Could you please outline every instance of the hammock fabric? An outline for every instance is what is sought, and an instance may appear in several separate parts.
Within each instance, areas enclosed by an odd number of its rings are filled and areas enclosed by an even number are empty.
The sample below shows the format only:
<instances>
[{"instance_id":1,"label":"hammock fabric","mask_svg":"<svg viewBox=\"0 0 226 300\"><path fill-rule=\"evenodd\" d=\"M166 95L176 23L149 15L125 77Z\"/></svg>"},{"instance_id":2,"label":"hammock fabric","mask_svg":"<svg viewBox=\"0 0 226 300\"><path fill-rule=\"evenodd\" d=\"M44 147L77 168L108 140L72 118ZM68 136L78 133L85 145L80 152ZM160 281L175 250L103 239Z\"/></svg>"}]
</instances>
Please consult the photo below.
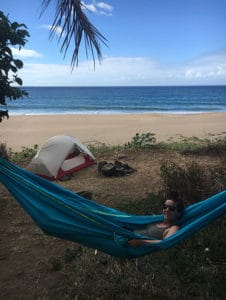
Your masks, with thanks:
<instances>
[{"instance_id":1,"label":"hammock fabric","mask_svg":"<svg viewBox=\"0 0 226 300\"><path fill-rule=\"evenodd\" d=\"M133 215L110 208L83 197L58 185L31 173L1 158L0 159L0 180L6 187L35 222L46 234L73 241L92 248L98 249L113 256L124 258L132 258L142 256L152 252L169 248L175 246L226 212L226 190L207 199L191 205L186 208L184 215L179 224L181 228L178 232L161 242L134 248L128 245L128 239L136 238L151 239L133 232L134 229L141 229L147 224L157 222L161 222L163 217L160 215L155 215L141 216Z\"/></svg>"}]
</instances>

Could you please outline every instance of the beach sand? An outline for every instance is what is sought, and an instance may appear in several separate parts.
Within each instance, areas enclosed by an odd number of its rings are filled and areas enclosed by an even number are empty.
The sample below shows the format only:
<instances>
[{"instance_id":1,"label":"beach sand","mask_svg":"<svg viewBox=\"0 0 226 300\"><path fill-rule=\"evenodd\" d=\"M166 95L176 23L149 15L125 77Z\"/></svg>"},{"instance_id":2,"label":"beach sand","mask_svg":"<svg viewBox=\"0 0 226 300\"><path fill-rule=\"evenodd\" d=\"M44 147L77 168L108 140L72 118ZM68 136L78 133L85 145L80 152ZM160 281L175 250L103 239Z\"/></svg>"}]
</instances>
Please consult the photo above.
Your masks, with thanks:
<instances>
[{"instance_id":1,"label":"beach sand","mask_svg":"<svg viewBox=\"0 0 226 300\"><path fill-rule=\"evenodd\" d=\"M186 137L196 136L202 138L211 138L211 136L220 137L226 133L226 113L206 113L204 114L187 114L183 115L169 114L137 114L115 115L54 115L12 116L7 120L5 118L0 125L0 139L1 143L6 143L8 147L15 151L19 150L23 147L31 147L37 144L40 146L49 138L55 135L64 134L74 136L86 145L93 144L121 145L131 140L136 133L145 133L150 132L156 134L157 141L166 141L171 138L178 140L181 136Z\"/></svg>"}]
</instances>

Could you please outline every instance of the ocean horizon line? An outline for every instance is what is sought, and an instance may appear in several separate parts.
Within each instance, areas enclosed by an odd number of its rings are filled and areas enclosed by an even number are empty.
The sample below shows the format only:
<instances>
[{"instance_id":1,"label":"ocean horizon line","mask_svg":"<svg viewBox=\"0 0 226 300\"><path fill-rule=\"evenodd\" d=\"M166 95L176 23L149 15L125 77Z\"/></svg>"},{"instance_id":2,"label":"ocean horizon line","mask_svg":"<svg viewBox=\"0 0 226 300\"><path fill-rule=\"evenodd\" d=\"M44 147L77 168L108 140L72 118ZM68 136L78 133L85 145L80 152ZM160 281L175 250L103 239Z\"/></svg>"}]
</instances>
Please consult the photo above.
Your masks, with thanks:
<instances>
[{"instance_id":1,"label":"ocean horizon line","mask_svg":"<svg viewBox=\"0 0 226 300\"><path fill-rule=\"evenodd\" d=\"M25 85L20 88L24 88L68 88L112 88L124 88L122 87L129 88L145 88L143 87L152 88L159 88L168 87L166 88L173 87L171 88L178 87L226 87L226 84L216 84L204 85L196 84L198 85L191 84L193 85L81 85L77 86L69 85Z\"/></svg>"}]
</instances>

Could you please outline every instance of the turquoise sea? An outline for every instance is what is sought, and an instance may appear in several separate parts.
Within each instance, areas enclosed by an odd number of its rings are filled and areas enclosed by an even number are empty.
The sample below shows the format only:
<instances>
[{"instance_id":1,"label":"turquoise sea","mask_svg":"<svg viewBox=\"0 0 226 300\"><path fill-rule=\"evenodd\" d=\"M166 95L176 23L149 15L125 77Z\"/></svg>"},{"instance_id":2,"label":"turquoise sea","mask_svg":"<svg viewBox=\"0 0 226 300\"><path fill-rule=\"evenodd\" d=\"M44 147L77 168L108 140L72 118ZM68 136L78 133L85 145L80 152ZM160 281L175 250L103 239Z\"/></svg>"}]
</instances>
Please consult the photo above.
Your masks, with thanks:
<instances>
[{"instance_id":1,"label":"turquoise sea","mask_svg":"<svg viewBox=\"0 0 226 300\"><path fill-rule=\"evenodd\" d=\"M8 109L11 115L58 114L131 114L154 113L179 114L214 112L221 112L226 111L226 86L179 86L161 87L156 87L24 87L29 93L29 97L13 101L7 101L6 109Z\"/></svg>"}]
</instances>

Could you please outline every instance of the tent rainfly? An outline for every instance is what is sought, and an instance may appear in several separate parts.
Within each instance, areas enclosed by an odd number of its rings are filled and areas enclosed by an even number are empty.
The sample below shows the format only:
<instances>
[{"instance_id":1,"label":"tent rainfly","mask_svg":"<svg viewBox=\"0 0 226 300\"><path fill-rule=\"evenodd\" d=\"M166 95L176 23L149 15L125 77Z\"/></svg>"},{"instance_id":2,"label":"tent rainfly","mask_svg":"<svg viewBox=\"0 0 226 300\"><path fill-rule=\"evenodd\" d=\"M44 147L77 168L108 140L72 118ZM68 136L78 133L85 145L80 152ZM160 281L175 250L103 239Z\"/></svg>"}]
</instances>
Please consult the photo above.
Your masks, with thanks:
<instances>
[{"instance_id":1,"label":"tent rainfly","mask_svg":"<svg viewBox=\"0 0 226 300\"><path fill-rule=\"evenodd\" d=\"M58 135L52 137L44 144L30 163L27 168L30 171L38 175L50 180L56 180L60 179L64 175L73 173L96 162L95 158L89 150L88 148L75 138L70 136L64 135Z\"/></svg>"}]
</instances>

